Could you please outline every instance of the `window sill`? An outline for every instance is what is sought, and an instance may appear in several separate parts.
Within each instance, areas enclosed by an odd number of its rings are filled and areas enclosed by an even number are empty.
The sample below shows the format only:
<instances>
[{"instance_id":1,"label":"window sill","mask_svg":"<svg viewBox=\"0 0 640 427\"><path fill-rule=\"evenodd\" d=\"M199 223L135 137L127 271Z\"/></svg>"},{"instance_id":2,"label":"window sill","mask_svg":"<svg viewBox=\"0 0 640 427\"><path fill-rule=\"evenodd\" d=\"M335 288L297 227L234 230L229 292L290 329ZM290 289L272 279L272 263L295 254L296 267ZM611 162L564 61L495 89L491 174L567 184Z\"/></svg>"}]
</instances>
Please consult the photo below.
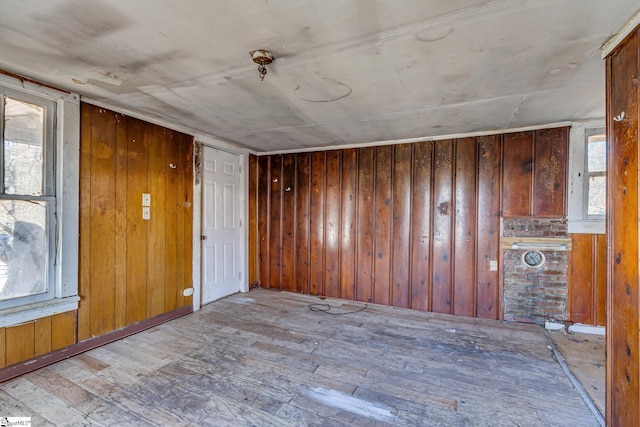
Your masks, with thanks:
<instances>
[{"instance_id":1,"label":"window sill","mask_svg":"<svg viewBox=\"0 0 640 427\"><path fill-rule=\"evenodd\" d=\"M606 224L605 220L568 220L568 233L575 234L605 234L606 230Z\"/></svg>"},{"instance_id":2,"label":"window sill","mask_svg":"<svg viewBox=\"0 0 640 427\"><path fill-rule=\"evenodd\" d=\"M50 300L2 310L0 310L0 327L9 327L22 323L57 314L78 309L79 296L70 296L72 297L56 298Z\"/></svg>"}]
</instances>

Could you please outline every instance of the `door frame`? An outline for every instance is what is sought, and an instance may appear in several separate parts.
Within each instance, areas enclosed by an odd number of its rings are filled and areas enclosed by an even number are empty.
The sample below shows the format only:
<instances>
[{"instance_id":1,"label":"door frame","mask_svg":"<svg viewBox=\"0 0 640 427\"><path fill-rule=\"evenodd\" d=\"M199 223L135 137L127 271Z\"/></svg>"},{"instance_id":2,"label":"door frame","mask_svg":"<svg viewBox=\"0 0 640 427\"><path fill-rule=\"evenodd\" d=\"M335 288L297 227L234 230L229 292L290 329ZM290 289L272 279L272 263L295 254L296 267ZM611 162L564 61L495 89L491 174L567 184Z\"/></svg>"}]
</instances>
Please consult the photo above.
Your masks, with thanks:
<instances>
[{"instance_id":1,"label":"door frame","mask_svg":"<svg viewBox=\"0 0 640 427\"><path fill-rule=\"evenodd\" d=\"M194 164L193 201L194 205L193 214L193 248L192 279L194 293L192 303L194 312L202 307L202 275L203 271L202 258L202 250L200 237L202 233L202 219L204 206L202 200L202 187L203 171L201 165L204 153L204 147L224 151L237 156L239 168L239 183L238 200L240 213L238 217L241 222L240 229L239 255L238 264L241 276L239 292L247 293L249 289L247 273L248 273L248 221L248 206L247 202L248 180L248 161L249 151L221 141L202 136L195 136L194 141Z\"/></svg>"}]
</instances>

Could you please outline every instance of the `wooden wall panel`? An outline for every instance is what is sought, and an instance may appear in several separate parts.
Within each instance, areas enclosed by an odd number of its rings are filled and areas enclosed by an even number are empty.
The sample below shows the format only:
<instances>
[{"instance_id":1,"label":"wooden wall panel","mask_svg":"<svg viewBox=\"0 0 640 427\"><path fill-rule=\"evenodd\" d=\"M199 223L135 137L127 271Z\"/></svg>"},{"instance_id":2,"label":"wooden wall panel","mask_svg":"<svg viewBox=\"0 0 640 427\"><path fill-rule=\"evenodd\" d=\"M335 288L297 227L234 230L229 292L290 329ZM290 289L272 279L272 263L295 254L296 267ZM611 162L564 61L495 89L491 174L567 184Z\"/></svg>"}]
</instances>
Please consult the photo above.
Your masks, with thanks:
<instances>
[{"instance_id":1,"label":"wooden wall panel","mask_svg":"<svg viewBox=\"0 0 640 427\"><path fill-rule=\"evenodd\" d=\"M392 259L391 306L410 308L411 284L411 237L412 233L411 224L411 216L412 208L411 204L412 176L412 146L408 144L402 144L395 147L393 171L393 200L392 233L393 238Z\"/></svg>"},{"instance_id":2,"label":"wooden wall panel","mask_svg":"<svg viewBox=\"0 0 640 427\"><path fill-rule=\"evenodd\" d=\"M392 183L393 147L389 146L376 147L374 190L374 268L373 303L389 305L390 301L391 275L392 243Z\"/></svg>"},{"instance_id":3,"label":"wooden wall panel","mask_svg":"<svg viewBox=\"0 0 640 427\"><path fill-rule=\"evenodd\" d=\"M535 132L534 192L533 216L540 217L551 217L566 216L566 189L568 153L568 136L569 128L542 129Z\"/></svg>"},{"instance_id":4,"label":"wooden wall panel","mask_svg":"<svg viewBox=\"0 0 640 427\"><path fill-rule=\"evenodd\" d=\"M484 318L495 319L499 318L499 271L491 271L488 267L491 260L498 261L500 240L501 192L501 167L500 163L502 149L500 136L484 136L478 138L478 168L477 187L478 191L477 222L477 264L476 268L477 288L476 316Z\"/></svg>"},{"instance_id":5,"label":"wooden wall panel","mask_svg":"<svg viewBox=\"0 0 640 427\"><path fill-rule=\"evenodd\" d=\"M82 302L78 311L77 340L88 339L178 308L191 303L191 297L182 297L182 289L192 286L191 262L192 256L193 149L191 137L87 104L82 104L81 141L80 248L80 294ZM142 193L151 193L151 221L142 220ZM52 348L75 341L75 334L56 334L51 337ZM53 317L52 325L68 326L72 318L66 317Z\"/></svg>"},{"instance_id":6,"label":"wooden wall panel","mask_svg":"<svg viewBox=\"0 0 640 427\"><path fill-rule=\"evenodd\" d=\"M475 138L457 139L455 146L455 195L453 209L454 215L453 248L454 256L453 263L455 267L453 273L453 314L465 316L475 316L476 312L476 226L477 218L476 195L477 158Z\"/></svg>"},{"instance_id":7,"label":"wooden wall panel","mask_svg":"<svg viewBox=\"0 0 640 427\"><path fill-rule=\"evenodd\" d=\"M76 343L75 326L76 318L76 314L75 310L70 312L61 313L51 317L51 350L53 351L64 348Z\"/></svg>"},{"instance_id":8,"label":"wooden wall panel","mask_svg":"<svg viewBox=\"0 0 640 427\"><path fill-rule=\"evenodd\" d=\"M269 286L272 287L282 289L282 265L283 261L282 254L282 220L281 216L282 210L282 156L274 156L271 160L269 191L270 196L269 225L269 258L270 262L269 273Z\"/></svg>"},{"instance_id":9,"label":"wooden wall panel","mask_svg":"<svg viewBox=\"0 0 640 427\"><path fill-rule=\"evenodd\" d=\"M453 140L434 141L392 146L365 147L282 156L260 156L257 160L258 260L257 265L261 286L290 289L288 266L273 273L279 262L278 252L284 247L283 263L291 261L295 264L295 291L424 310L496 319L500 316L499 271L490 271L490 261L499 261L500 220L503 206L507 205L510 215L530 216L534 209L546 209L548 214L561 215L563 207L559 203L539 201L540 195L533 194L534 176L540 181L547 176L557 180L565 176L564 165L552 174L549 164L566 161L566 152L556 147L564 147L568 133L562 129L542 131L536 151L536 131ZM284 189L272 187L274 178L281 182ZM295 250L291 256L290 241L295 239ZM509 181L508 189L503 190L502 179ZM295 203L287 190L289 186L295 194ZM539 156L537 167L533 153Z\"/></svg>"},{"instance_id":10,"label":"wooden wall panel","mask_svg":"<svg viewBox=\"0 0 640 427\"><path fill-rule=\"evenodd\" d=\"M325 167L326 175L326 199L324 212L325 216L325 233L324 256L325 262L324 285L324 295L332 297L340 297L340 256L341 258L340 245L341 209L341 151L334 150L326 152L326 163Z\"/></svg>"},{"instance_id":11,"label":"wooden wall panel","mask_svg":"<svg viewBox=\"0 0 640 427\"><path fill-rule=\"evenodd\" d=\"M6 361L6 328L0 328L0 368L3 368L7 366Z\"/></svg>"},{"instance_id":12,"label":"wooden wall panel","mask_svg":"<svg viewBox=\"0 0 640 427\"><path fill-rule=\"evenodd\" d=\"M311 185L310 181L311 175L311 156L308 154L297 154L296 169L297 182L296 189L296 272L296 291L302 293L309 293L310 273L309 244L310 246L310 207Z\"/></svg>"},{"instance_id":13,"label":"wooden wall panel","mask_svg":"<svg viewBox=\"0 0 640 427\"><path fill-rule=\"evenodd\" d=\"M258 162L258 192L257 213L258 241L259 245L258 252L258 275L260 284L266 287L270 287L270 268L271 264L270 249L270 231L269 227L270 209L270 169L270 157L259 157Z\"/></svg>"},{"instance_id":14,"label":"wooden wall panel","mask_svg":"<svg viewBox=\"0 0 640 427\"><path fill-rule=\"evenodd\" d=\"M165 284L166 243L166 224L165 181L166 177L165 168L170 170L166 156L166 129L155 126L149 129L148 135L150 143L148 171L148 192L152 195L151 204L151 220L147 222L147 272L148 276L147 285L147 309L146 318L154 317L164 312Z\"/></svg>"},{"instance_id":15,"label":"wooden wall panel","mask_svg":"<svg viewBox=\"0 0 640 427\"><path fill-rule=\"evenodd\" d=\"M35 320L34 325L34 356L38 356L43 355L52 351L51 342L52 344L52 326L51 316L46 317Z\"/></svg>"},{"instance_id":16,"label":"wooden wall panel","mask_svg":"<svg viewBox=\"0 0 640 427\"><path fill-rule=\"evenodd\" d=\"M357 190L358 185L357 178L358 151L355 149L347 149L342 152L341 189L340 193L341 197L341 208L340 249L341 253L340 260L340 297L351 300L355 299L356 291L356 267L355 263L356 245L356 224L357 202L358 195Z\"/></svg>"},{"instance_id":17,"label":"wooden wall panel","mask_svg":"<svg viewBox=\"0 0 640 427\"><path fill-rule=\"evenodd\" d=\"M455 141L451 140L437 141L435 145L433 173L434 173L433 184L432 270L432 312L452 314L452 298L453 294L452 283L452 269L453 229L453 204L454 152Z\"/></svg>"},{"instance_id":18,"label":"wooden wall panel","mask_svg":"<svg viewBox=\"0 0 640 427\"><path fill-rule=\"evenodd\" d=\"M295 243L296 205L296 154L283 155L282 166L282 221L281 233L282 241L282 268L281 273L282 289L288 291L295 291L296 285L295 281L296 253ZM286 212L290 213L287 215L283 214Z\"/></svg>"},{"instance_id":19,"label":"wooden wall panel","mask_svg":"<svg viewBox=\"0 0 640 427\"><path fill-rule=\"evenodd\" d=\"M258 221L258 188L257 184L258 178L258 161L257 156L250 154L248 161L248 193L247 197L248 201L248 280L250 287L259 282L258 271Z\"/></svg>"},{"instance_id":20,"label":"wooden wall panel","mask_svg":"<svg viewBox=\"0 0 640 427\"><path fill-rule=\"evenodd\" d=\"M606 326L606 236L602 234L571 234L572 242L572 249L570 253L569 266L570 273L569 278L569 286L568 321L596 326Z\"/></svg>"},{"instance_id":21,"label":"wooden wall panel","mask_svg":"<svg viewBox=\"0 0 640 427\"><path fill-rule=\"evenodd\" d=\"M504 186L502 191L503 213L504 217L530 216L532 211L533 183L534 137L533 132L519 132L504 135L503 154L503 182L510 184Z\"/></svg>"},{"instance_id":22,"label":"wooden wall panel","mask_svg":"<svg viewBox=\"0 0 640 427\"><path fill-rule=\"evenodd\" d=\"M148 265L146 255L148 246L147 235L147 222L141 219L141 194L149 191L147 186L148 164L148 158L146 154L149 150L148 130L146 124L139 120L128 118L127 178L127 240L126 244L127 264L127 289L126 320L127 324L135 323L146 318L147 312L147 299ZM78 310L80 316L82 310ZM81 144L85 143L84 139Z\"/></svg>"},{"instance_id":23,"label":"wooden wall panel","mask_svg":"<svg viewBox=\"0 0 640 427\"><path fill-rule=\"evenodd\" d=\"M431 251L432 183L433 142L422 142L414 145L414 157L411 213L412 211L411 224L412 235L411 240L411 308L424 311L431 311L431 281L430 277L431 265Z\"/></svg>"},{"instance_id":24,"label":"wooden wall panel","mask_svg":"<svg viewBox=\"0 0 640 427\"><path fill-rule=\"evenodd\" d=\"M638 185L640 170L638 155L640 149L638 104L639 100L640 50L640 29L635 29L613 52L607 59L607 139L608 143L607 190L607 230L609 251L607 257L608 272L607 367L607 424L614 426L640 425L640 340L638 335L640 310L638 293L640 285L638 265L639 243L638 219L640 212Z\"/></svg>"},{"instance_id":25,"label":"wooden wall panel","mask_svg":"<svg viewBox=\"0 0 640 427\"><path fill-rule=\"evenodd\" d=\"M90 308L91 312L90 319L91 334L95 336L104 334L115 329L115 235L114 231L115 225L116 199L115 179L116 127L116 114L105 109L94 109L91 125L90 137L92 155L90 160L91 166L91 175L83 178L90 180L90 217L91 239L89 248L91 261L90 292L92 296Z\"/></svg>"},{"instance_id":26,"label":"wooden wall panel","mask_svg":"<svg viewBox=\"0 0 640 427\"><path fill-rule=\"evenodd\" d=\"M310 202L310 242L309 246L310 254L310 268L309 291L311 295L324 295L324 262L325 228L325 218L326 156L325 152L312 153L311 162L311 176L310 187L311 191Z\"/></svg>"},{"instance_id":27,"label":"wooden wall panel","mask_svg":"<svg viewBox=\"0 0 640 427\"><path fill-rule=\"evenodd\" d=\"M9 366L22 361L35 357L35 322L32 321L24 324L12 327L6 328L6 365Z\"/></svg>"},{"instance_id":28,"label":"wooden wall panel","mask_svg":"<svg viewBox=\"0 0 640 427\"><path fill-rule=\"evenodd\" d=\"M358 167L358 190L357 223L357 247L356 300L366 302L372 302L373 294L373 258L374 198L375 148L360 148L358 155L359 162Z\"/></svg>"}]
</instances>

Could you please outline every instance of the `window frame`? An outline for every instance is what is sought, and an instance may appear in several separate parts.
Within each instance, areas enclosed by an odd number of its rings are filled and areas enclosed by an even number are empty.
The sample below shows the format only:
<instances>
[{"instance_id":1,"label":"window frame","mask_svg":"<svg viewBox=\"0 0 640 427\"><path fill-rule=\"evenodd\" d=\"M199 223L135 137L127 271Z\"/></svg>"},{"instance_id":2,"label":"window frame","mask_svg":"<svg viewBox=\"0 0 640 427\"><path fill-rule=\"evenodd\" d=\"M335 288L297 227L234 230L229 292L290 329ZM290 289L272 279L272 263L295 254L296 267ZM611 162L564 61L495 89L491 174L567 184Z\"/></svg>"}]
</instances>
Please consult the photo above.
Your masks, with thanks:
<instances>
[{"instance_id":1,"label":"window frame","mask_svg":"<svg viewBox=\"0 0 640 427\"><path fill-rule=\"evenodd\" d=\"M568 209L567 217L568 229L568 233L583 234L605 234L605 216L593 218L585 214L588 212L588 184L584 180L588 179L587 172L587 144L588 138L587 133L592 129L605 128L605 119L597 119L581 121L575 121L571 123L570 137L569 164L568 180L569 186L567 205Z\"/></svg>"},{"instance_id":2,"label":"window frame","mask_svg":"<svg viewBox=\"0 0 640 427\"><path fill-rule=\"evenodd\" d=\"M0 74L0 93L11 98L40 105L44 102L53 107L44 109L50 112L45 118L45 133L48 129L54 133L46 135L43 150L44 161L50 169L43 170L43 196L18 195L4 194L3 176L1 181L0 199L27 200L38 200L47 201L47 225L49 241L49 268L47 272L47 293L7 300L0 302L0 327L5 327L68 311L76 310L78 306L78 231L79 209L79 171L80 97L76 94L57 90L26 79ZM48 138L50 138L52 146L46 147ZM4 151L4 136L2 147Z\"/></svg>"},{"instance_id":3,"label":"window frame","mask_svg":"<svg viewBox=\"0 0 640 427\"><path fill-rule=\"evenodd\" d=\"M588 148L590 136L604 134L605 136L605 151L607 146L606 135L606 128L604 127L591 127L585 129L584 144L584 170L583 177L584 187L583 200L584 198L583 207L583 213L582 218L585 220L596 220L605 221L606 217L606 206L605 209L605 214L600 215L596 214L588 214L590 190L590 178L593 176L606 177L606 158L605 161L605 171L590 172L589 167L589 153Z\"/></svg>"}]
</instances>

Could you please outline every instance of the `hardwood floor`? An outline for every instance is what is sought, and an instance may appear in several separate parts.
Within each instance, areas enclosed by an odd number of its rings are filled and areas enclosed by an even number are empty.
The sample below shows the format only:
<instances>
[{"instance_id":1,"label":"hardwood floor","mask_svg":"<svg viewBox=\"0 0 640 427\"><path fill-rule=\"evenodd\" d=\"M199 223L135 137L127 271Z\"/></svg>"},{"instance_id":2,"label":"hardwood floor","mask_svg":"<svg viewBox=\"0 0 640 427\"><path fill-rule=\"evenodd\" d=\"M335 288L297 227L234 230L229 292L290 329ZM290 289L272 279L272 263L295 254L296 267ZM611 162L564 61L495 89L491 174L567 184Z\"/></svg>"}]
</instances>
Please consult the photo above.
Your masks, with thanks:
<instances>
[{"instance_id":1,"label":"hardwood floor","mask_svg":"<svg viewBox=\"0 0 640 427\"><path fill-rule=\"evenodd\" d=\"M462 425L495 426L596 426L595 420L552 357L539 327L463 318L371 305L364 311L337 316L309 310L309 303L328 303L335 313L358 310L361 304L266 290L255 290L248 294L238 294L204 307L200 311L48 367L0 385L0 416L31 416L33 425L297 426L312 425L345 426L406 425L435 426Z\"/></svg>"}]
</instances>

